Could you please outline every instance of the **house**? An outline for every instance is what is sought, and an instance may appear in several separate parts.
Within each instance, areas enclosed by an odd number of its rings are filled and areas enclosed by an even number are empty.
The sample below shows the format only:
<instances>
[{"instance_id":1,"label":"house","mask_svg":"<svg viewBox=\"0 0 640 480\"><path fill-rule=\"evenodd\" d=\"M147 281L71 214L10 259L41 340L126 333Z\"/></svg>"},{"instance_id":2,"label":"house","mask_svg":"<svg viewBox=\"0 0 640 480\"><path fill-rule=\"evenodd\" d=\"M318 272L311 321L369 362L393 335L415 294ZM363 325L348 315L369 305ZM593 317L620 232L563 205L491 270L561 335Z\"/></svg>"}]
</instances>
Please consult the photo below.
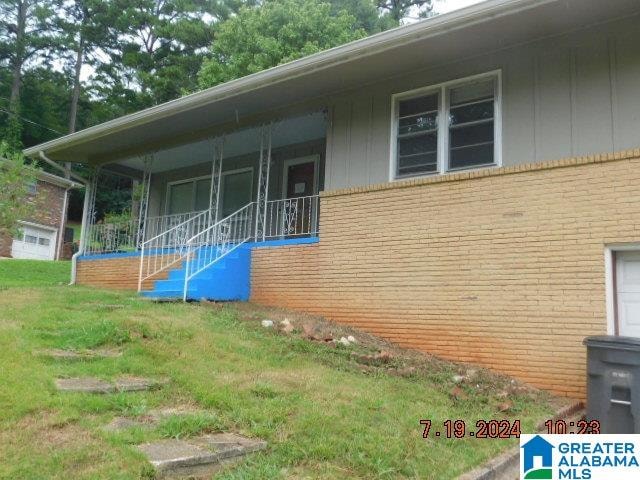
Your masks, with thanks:
<instances>
[{"instance_id":1,"label":"house","mask_svg":"<svg viewBox=\"0 0 640 480\"><path fill-rule=\"evenodd\" d=\"M27 149L25 154L57 162L72 161L96 167L91 191L99 188L101 171L135 178L143 192L139 217L126 225L91 225L91 195L87 195L81 252L76 259L76 283L136 289L149 297L243 299L316 313L376 334L399 344L455 360L483 365L575 399L585 397L585 336L599 334L639 335L640 237L640 4L635 0L490 0L473 6L396 29L242 78Z\"/></svg>"},{"instance_id":2,"label":"house","mask_svg":"<svg viewBox=\"0 0 640 480\"><path fill-rule=\"evenodd\" d=\"M70 242L65 241L68 202L70 189L81 186L74 181L39 170L34 183L28 185L29 196L27 200L35 205L32 217L23 219L19 223L19 234L13 238L10 234L0 233L0 257L9 257L25 259L54 260L71 258L72 250Z\"/></svg>"}]
</instances>

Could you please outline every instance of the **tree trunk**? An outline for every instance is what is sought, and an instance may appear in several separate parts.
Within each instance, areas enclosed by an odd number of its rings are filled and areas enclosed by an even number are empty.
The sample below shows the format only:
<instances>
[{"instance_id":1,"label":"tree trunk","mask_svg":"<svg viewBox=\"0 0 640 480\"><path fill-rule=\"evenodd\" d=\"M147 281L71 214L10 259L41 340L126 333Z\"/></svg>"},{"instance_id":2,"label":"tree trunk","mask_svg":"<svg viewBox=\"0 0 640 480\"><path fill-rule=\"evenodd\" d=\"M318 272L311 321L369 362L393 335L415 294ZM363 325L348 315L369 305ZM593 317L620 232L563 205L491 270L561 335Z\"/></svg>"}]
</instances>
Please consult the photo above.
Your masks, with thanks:
<instances>
[{"instance_id":1,"label":"tree trunk","mask_svg":"<svg viewBox=\"0 0 640 480\"><path fill-rule=\"evenodd\" d=\"M76 59L74 71L73 87L69 115L69 122L68 129L69 133L74 133L76 130L76 123L79 99L81 90L81 82L80 77L84 59L84 39L81 32L78 47L76 54Z\"/></svg>"},{"instance_id":2,"label":"tree trunk","mask_svg":"<svg viewBox=\"0 0 640 480\"><path fill-rule=\"evenodd\" d=\"M17 6L16 31L16 39L15 50L11 65L12 73L12 82L9 103L9 109L10 113L8 118L7 139L10 145L15 148L20 148L21 142L21 134L22 130L19 116L20 108L20 100L22 77L22 71L26 53L25 34L28 5L28 1L18 1Z\"/></svg>"},{"instance_id":3,"label":"tree trunk","mask_svg":"<svg viewBox=\"0 0 640 480\"><path fill-rule=\"evenodd\" d=\"M18 110L20 99L20 92L22 77L22 71L25 54L25 39L26 21L28 5L26 1L17 2L17 22L15 55L12 64L12 85L10 97L10 109L12 112Z\"/></svg>"}]
</instances>

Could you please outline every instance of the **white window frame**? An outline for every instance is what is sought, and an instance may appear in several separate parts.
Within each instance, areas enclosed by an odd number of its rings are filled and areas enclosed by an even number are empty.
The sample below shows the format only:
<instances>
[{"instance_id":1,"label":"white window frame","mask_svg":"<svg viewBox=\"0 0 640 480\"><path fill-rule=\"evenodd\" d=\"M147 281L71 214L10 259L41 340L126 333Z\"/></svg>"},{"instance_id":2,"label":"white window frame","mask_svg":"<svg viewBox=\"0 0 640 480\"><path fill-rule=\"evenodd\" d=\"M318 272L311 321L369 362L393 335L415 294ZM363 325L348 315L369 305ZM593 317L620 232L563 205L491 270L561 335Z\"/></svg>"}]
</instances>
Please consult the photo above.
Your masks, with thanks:
<instances>
[{"instance_id":1,"label":"white window frame","mask_svg":"<svg viewBox=\"0 0 640 480\"><path fill-rule=\"evenodd\" d=\"M172 186L187 183L193 183L194 185L197 181L211 178L211 175L205 175L196 177L167 182L165 198L165 215L179 215L177 214L170 214L169 211L171 188ZM183 213L195 213L195 195L193 195L191 206L191 211Z\"/></svg>"},{"instance_id":2,"label":"white window frame","mask_svg":"<svg viewBox=\"0 0 640 480\"><path fill-rule=\"evenodd\" d=\"M450 172L469 171L502 166L502 71L498 69L492 71L457 79L404 92L393 94L391 98L390 162L389 173L389 181L400 181L412 178L445 174ZM448 144L449 138L448 111L448 93L451 88L473 82L491 78L495 80L494 115L494 163L485 165L450 169L448 166L449 160ZM419 97L439 92L439 101L437 149L437 171L431 172L397 176L397 141L399 106L400 101Z\"/></svg>"}]
</instances>

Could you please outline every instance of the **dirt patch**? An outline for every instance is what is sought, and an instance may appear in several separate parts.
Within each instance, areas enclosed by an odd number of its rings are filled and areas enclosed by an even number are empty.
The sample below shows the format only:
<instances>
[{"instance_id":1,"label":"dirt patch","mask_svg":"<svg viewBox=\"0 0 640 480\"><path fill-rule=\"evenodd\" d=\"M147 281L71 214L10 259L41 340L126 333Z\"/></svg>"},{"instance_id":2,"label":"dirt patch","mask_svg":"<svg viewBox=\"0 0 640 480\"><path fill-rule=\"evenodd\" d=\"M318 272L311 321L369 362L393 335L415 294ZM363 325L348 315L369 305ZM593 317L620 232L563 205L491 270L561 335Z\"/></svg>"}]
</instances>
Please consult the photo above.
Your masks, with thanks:
<instances>
[{"instance_id":1,"label":"dirt patch","mask_svg":"<svg viewBox=\"0 0 640 480\"><path fill-rule=\"evenodd\" d=\"M425 353L400 347L378 337L354 328L334 323L319 316L279 308L263 306L250 303L234 303L233 307L241 320L252 322L283 335L292 336L316 343L323 344L336 349L335 353L347 359L347 365L365 375L387 375L428 380L446 391L453 401L481 400L491 405L496 412L512 412L514 397L529 397L533 402L542 401L549 403L556 410L571 403L566 399L555 398L544 392L508 377L474 365L448 361ZM207 308L224 308L221 304L209 303L203 305ZM327 355L325 361L330 363L332 355ZM268 327L265 320L270 321Z\"/></svg>"},{"instance_id":2,"label":"dirt patch","mask_svg":"<svg viewBox=\"0 0 640 480\"><path fill-rule=\"evenodd\" d=\"M29 444L35 449L42 452L53 450L72 448L85 445L96 440L89 432L83 429L74 422L71 422L61 419L55 411L47 411L31 414L26 416L17 421L13 427L6 429L1 435L3 444L6 441L15 441L15 432L20 432L21 436L28 438Z\"/></svg>"}]
</instances>

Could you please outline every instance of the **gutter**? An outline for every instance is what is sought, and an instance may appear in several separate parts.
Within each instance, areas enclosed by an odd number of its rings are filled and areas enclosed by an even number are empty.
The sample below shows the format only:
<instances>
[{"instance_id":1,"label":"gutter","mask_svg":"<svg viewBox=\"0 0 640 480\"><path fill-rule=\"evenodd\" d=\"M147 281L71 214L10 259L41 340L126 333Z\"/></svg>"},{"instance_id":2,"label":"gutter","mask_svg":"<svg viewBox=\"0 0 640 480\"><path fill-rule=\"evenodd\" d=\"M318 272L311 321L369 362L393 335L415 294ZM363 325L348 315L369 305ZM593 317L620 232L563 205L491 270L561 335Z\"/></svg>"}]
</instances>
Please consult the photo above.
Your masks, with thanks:
<instances>
[{"instance_id":1,"label":"gutter","mask_svg":"<svg viewBox=\"0 0 640 480\"><path fill-rule=\"evenodd\" d=\"M85 187L85 195L83 207L83 221L88 208L88 191L90 182L82 177L69 171L54 161L47 157L43 150L39 150L39 157L48 164L57 169L73 177ZM85 231L86 227L84 220L81 233L80 248L72 257L71 262L72 262L71 279L69 285L74 285L76 282L77 258L83 253L84 245L82 238L86 233ZM59 259L64 232L62 231L62 227L64 224L65 217L62 215L61 222L58 255ZM68 200L68 188L65 192L64 210L65 216Z\"/></svg>"},{"instance_id":2,"label":"gutter","mask_svg":"<svg viewBox=\"0 0 640 480\"><path fill-rule=\"evenodd\" d=\"M290 79L295 78L360 58L384 52L392 48L400 47L418 40L432 37L492 19L510 15L545 4L555 3L559 0L489 0L450 13L397 28L340 46L253 74L153 107L88 128L84 130L24 150L24 155L33 156L45 150L52 152L61 147L67 148L133 127L141 125L228 98L234 97Z\"/></svg>"}]
</instances>

